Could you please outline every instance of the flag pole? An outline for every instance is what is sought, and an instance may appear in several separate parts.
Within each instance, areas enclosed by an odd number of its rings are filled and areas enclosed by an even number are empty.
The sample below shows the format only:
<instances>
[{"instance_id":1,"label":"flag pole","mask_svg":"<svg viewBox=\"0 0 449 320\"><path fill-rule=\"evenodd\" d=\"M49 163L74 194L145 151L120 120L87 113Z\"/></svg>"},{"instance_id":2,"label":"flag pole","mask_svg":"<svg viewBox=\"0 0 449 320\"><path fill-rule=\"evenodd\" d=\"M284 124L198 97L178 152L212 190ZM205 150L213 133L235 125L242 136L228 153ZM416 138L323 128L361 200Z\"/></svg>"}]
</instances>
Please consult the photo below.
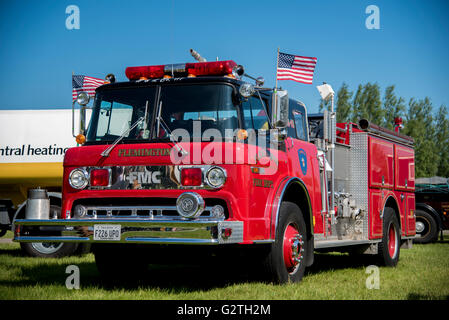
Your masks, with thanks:
<instances>
[{"instance_id":1,"label":"flag pole","mask_svg":"<svg viewBox=\"0 0 449 320\"><path fill-rule=\"evenodd\" d=\"M75 104L76 98L74 101L73 96L73 80L74 72L72 69L72 136L75 137L76 137L75 132L75 117L74 112L75 114L74 107L75 109Z\"/></svg>"},{"instance_id":2,"label":"flag pole","mask_svg":"<svg viewBox=\"0 0 449 320\"><path fill-rule=\"evenodd\" d=\"M278 101L277 94L278 76L279 55L279 46L277 49L277 55L276 72L276 76L274 92L274 98L275 96L274 103L274 109L272 112L272 119L274 119L273 124L277 122L276 116L277 114L277 99Z\"/></svg>"},{"instance_id":3,"label":"flag pole","mask_svg":"<svg viewBox=\"0 0 449 320\"><path fill-rule=\"evenodd\" d=\"M277 91L278 74L279 56L279 46L277 49L277 56L276 71L276 78L275 91Z\"/></svg>"}]
</instances>

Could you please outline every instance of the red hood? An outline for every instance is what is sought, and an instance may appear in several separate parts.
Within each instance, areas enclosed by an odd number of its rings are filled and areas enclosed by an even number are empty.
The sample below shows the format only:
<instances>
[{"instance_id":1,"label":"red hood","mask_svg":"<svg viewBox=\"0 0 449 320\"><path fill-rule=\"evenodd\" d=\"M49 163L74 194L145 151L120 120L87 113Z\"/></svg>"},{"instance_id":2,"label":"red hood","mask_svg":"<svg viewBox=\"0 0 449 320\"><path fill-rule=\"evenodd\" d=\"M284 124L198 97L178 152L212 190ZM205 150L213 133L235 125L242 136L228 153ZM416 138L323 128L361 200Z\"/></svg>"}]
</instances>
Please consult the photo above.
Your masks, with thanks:
<instances>
[{"instance_id":1,"label":"red hood","mask_svg":"<svg viewBox=\"0 0 449 320\"><path fill-rule=\"evenodd\" d=\"M177 150L173 147L173 143L124 144L119 144L110 152L109 156L104 157L100 154L110 146L108 145L94 145L71 148L67 150L64 160L64 166L105 166L124 165L193 164L221 164L226 163L247 164L249 159L249 163L254 164L255 162L258 147L241 143L223 142L195 142L191 143L179 143L178 145L188 152L186 156L182 158L177 155ZM173 163L172 158L179 163Z\"/></svg>"}]
</instances>

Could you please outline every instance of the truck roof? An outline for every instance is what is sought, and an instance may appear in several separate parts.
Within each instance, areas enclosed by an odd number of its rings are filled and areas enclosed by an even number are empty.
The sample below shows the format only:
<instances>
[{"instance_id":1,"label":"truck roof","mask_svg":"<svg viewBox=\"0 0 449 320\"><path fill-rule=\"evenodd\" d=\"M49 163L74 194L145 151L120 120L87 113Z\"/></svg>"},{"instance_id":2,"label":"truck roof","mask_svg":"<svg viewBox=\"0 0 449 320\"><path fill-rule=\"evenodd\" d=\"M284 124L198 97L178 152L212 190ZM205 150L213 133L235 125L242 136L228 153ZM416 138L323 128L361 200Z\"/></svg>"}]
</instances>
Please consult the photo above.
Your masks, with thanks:
<instances>
[{"instance_id":1,"label":"truck roof","mask_svg":"<svg viewBox=\"0 0 449 320\"><path fill-rule=\"evenodd\" d=\"M200 77L182 77L166 78L162 78L142 80L135 80L105 84L96 89L100 91L106 89L114 89L130 87L140 87L151 86L159 84L174 84L181 83L185 84L204 83L217 83L222 82L229 83L235 85L241 85L244 81L228 77L220 76L202 76Z\"/></svg>"}]
</instances>

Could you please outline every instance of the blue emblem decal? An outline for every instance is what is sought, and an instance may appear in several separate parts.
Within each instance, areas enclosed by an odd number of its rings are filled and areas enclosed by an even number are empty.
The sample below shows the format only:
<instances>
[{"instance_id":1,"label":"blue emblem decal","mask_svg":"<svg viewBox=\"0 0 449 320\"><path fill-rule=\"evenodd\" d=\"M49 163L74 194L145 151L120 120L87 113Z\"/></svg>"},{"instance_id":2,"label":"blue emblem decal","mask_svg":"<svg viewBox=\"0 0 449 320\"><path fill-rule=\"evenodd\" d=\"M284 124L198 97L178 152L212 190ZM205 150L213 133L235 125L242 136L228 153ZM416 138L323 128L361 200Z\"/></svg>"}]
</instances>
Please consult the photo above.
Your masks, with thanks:
<instances>
[{"instance_id":1,"label":"blue emblem decal","mask_svg":"<svg viewBox=\"0 0 449 320\"><path fill-rule=\"evenodd\" d=\"M300 167L303 175L306 175L307 173L307 155L304 149L299 149L298 152Z\"/></svg>"}]
</instances>

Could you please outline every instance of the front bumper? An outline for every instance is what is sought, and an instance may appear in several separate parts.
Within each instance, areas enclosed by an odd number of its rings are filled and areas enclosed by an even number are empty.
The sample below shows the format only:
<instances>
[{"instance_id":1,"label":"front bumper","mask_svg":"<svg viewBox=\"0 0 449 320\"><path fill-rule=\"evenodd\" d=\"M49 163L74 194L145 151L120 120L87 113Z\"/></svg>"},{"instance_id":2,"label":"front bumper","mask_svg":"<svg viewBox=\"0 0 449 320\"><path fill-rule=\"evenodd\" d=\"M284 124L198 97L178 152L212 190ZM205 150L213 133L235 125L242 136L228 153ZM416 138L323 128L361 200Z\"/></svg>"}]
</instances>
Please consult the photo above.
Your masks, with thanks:
<instances>
[{"instance_id":1,"label":"front bumper","mask_svg":"<svg viewBox=\"0 0 449 320\"><path fill-rule=\"evenodd\" d=\"M133 243L166 244L213 245L243 242L243 221L235 221L200 220L164 219L154 219L137 217L133 218L75 219L50 219L46 220L18 219L14 221L14 241L21 242L63 242L94 243ZM119 225L120 235L116 240L94 240L94 230L100 225Z\"/></svg>"}]
</instances>

